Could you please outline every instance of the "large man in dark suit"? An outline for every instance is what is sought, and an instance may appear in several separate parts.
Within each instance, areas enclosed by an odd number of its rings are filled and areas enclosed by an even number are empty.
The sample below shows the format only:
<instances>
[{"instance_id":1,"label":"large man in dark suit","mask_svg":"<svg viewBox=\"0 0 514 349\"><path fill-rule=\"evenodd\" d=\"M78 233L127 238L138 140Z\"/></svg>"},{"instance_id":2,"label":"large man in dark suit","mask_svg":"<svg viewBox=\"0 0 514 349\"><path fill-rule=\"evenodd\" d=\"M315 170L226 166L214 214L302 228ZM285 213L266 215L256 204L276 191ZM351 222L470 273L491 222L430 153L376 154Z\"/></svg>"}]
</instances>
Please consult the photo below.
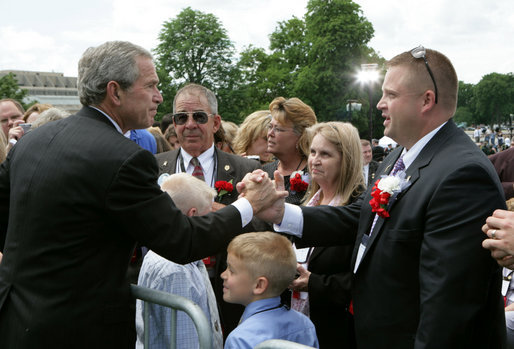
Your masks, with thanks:
<instances>
[{"instance_id":1,"label":"large man in dark suit","mask_svg":"<svg viewBox=\"0 0 514 349\"><path fill-rule=\"evenodd\" d=\"M218 212L201 217L189 218L181 214L167 194L157 186L158 169L154 156L124 136L128 130L149 127L163 98L157 88L158 80L150 53L138 46L125 42L109 42L85 52L79 63L78 89L83 109L69 118L43 126L21 138L0 168L0 249L4 254L0 269L0 348L133 348L128 339L129 322L135 321L128 316L129 288L125 280L128 261L137 241L175 262L184 263L199 259L223 249L232 237L240 231L247 214L248 202L257 212L267 194L253 190L247 201L242 199ZM272 185L265 177L261 185L266 192ZM276 196L274 188L269 195Z\"/></svg>"},{"instance_id":2,"label":"large man in dark suit","mask_svg":"<svg viewBox=\"0 0 514 349\"><path fill-rule=\"evenodd\" d=\"M193 157L197 157L201 165L205 181L213 188L217 181L231 182L234 184L240 182L246 174L260 167L260 162L218 150L214 145L214 135L219 128L221 123L216 97L214 93L201 85L189 84L177 91L173 104L173 122L180 145L179 149L155 155L159 165L159 174L171 174L184 171L193 175L194 169L192 162ZM226 251L224 250L212 258L210 262L215 261L212 267L211 279L220 310L220 315L225 337L237 326L244 309L242 305L223 302L223 281L219 275L226 269ZM239 195L234 185L234 190L217 198L213 209L219 209L235 201ZM247 228L251 231L270 230L268 226L254 219ZM204 112L209 118L201 120L193 113Z\"/></svg>"},{"instance_id":3,"label":"large man in dark suit","mask_svg":"<svg viewBox=\"0 0 514 349\"><path fill-rule=\"evenodd\" d=\"M484 236L480 229L486 218L497 208L505 207L501 186L490 162L463 131L457 128L451 118L456 108L458 80L451 62L439 52L420 47L394 57L389 63L382 89L383 95L377 106L384 118L385 134L402 145L387 157L379 168L377 175L391 175L395 167L396 178L389 178L389 189L384 180L382 190L394 190L393 196L384 205L387 213L375 214L370 203L372 196L371 188L353 205L342 207L299 208L286 205L283 218L280 205L276 205L277 213L273 221L281 223L280 229L290 231L301 237L301 243L311 245L344 244L356 237L352 263L354 274L353 296L357 344L359 348L502 348L506 343L500 268L481 246ZM409 185L402 190L396 184L401 178Z\"/></svg>"}]
</instances>

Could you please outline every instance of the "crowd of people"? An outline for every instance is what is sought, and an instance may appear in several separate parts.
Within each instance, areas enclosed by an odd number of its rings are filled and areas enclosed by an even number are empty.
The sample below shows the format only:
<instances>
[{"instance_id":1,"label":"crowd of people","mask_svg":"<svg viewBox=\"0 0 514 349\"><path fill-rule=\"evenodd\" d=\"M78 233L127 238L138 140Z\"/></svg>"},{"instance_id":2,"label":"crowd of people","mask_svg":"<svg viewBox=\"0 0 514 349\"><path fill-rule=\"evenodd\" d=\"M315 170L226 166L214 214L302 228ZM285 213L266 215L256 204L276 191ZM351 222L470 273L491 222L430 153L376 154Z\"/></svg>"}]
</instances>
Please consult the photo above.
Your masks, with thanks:
<instances>
[{"instance_id":1,"label":"crowd of people","mask_svg":"<svg viewBox=\"0 0 514 349\"><path fill-rule=\"evenodd\" d=\"M145 335L153 349L170 346L171 309L130 299L129 283L184 296L198 304L211 325L213 348L251 348L268 339L283 339L319 348L514 348L514 284L510 285L514 259L514 214L508 211L514 194L513 149L504 145L490 157L451 120L456 108L458 81L452 63L440 52L419 47L389 59L378 107L384 119L385 134L399 145L382 148L376 140L360 139L357 129L348 122L319 122L314 110L299 98L276 97L267 108L248 115L240 126L221 119L215 94L205 86L189 83L177 91L173 101L164 101L157 87L159 82L150 53L133 43L114 41L86 50L79 63L78 93L83 107L75 116L49 105L36 104L25 112L18 100L0 99L0 160L0 347L11 348L125 348L142 347ZM198 334L187 315L178 313L176 344L178 348L198 348ZM170 103L174 112L154 121L160 103ZM147 334L142 314L146 305L150 314Z\"/></svg>"}]
</instances>

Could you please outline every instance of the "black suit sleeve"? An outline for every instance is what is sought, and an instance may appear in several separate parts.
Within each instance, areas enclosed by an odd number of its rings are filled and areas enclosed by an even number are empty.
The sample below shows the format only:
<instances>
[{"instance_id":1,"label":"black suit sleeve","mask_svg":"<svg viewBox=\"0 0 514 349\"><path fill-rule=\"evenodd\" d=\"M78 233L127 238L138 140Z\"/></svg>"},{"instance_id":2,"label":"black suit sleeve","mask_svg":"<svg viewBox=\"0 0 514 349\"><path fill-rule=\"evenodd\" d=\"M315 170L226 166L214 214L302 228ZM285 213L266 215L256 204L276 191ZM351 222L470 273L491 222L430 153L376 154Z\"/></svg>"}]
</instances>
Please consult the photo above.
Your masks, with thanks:
<instances>
[{"instance_id":1,"label":"black suit sleeve","mask_svg":"<svg viewBox=\"0 0 514 349\"><path fill-rule=\"evenodd\" d=\"M499 292L501 286L498 277L499 267L489 255L488 251L482 248L481 244L485 237L481 229L487 217L498 207L504 207L504 203L491 173L478 164L471 164L457 169L441 180L426 210L425 234L421 244L419 271L419 323L415 341L415 348L449 348L458 343L465 346L476 334L468 333L467 329L479 315L486 318L489 309L495 308L499 304L491 304L491 292ZM484 319L484 323L494 323L495 319ZM501 301L501 297L495 298Z\"/></svg>"},{"instance_id":2,"label":"black suit sleeve","mask_svg":"<svg viewBox=\"0 0 514 349\"><path fill-rule=\"evenodd\" d=\"M110 187L106 201L107 212L111 215L115 223L136 240L166 258L178 263L186 263L197 260L222 250L235 235L241 232L241 218L239 212L232 206L228 206L220 211L203 216L190 218L182 214L166 193L161 191L157 184L157 165L153 155L142 149L125 161L114 178Z\"/></svg>"},{"instance_id":3,"label":"black suit sleeve","mask_svg":"<svg viewBox=\"0 0 514 349\"><path fill-rule=\"evenodd\" d=\"M361 205L363 201L364 193L353 203L346 206L328 206L302 207L302 211L304 219L304 225L302 238L295 240L298 247L320 246L343 245L353 245L354 243L358 228L360 211Z\"/></svg>"}]
</instances>

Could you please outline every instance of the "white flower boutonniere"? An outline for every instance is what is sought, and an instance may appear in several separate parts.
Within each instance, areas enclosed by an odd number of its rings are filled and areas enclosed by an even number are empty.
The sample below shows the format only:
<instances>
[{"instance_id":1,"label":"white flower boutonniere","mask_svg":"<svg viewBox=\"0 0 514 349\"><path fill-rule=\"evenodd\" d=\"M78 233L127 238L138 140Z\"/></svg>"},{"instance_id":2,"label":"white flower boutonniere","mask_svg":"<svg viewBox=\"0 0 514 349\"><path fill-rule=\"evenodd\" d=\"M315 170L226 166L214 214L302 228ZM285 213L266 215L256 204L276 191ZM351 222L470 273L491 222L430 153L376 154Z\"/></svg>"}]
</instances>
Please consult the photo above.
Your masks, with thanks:
<instances>
[{"instance_id":1,"label":"white flower boutonniere","mask_svg":"<svg viewBox=\"0 0 514 349\"><path fill-rule=\"evenodd\" d=\"M396 196L410 185L409 179L405 179L405 173L401 173L396 176L382 176L382 178L376 181L375 185L373 186L371 194L372 198L369 202L372 208L372 212L376 213L381 217L385 218L389 217L388 206L392 203L390 199Z\"/></svg>"}]
</instances>

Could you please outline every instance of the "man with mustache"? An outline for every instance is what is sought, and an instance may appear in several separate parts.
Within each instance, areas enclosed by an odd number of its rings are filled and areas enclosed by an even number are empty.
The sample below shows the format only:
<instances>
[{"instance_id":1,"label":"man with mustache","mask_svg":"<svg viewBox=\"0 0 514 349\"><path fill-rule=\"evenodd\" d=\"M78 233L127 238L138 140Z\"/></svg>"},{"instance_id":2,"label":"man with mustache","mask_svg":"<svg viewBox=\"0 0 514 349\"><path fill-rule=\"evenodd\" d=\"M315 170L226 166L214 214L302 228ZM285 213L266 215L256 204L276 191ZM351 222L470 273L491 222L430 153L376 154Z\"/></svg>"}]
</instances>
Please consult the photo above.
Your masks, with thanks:
<instances>
[{"instance_id":1,"label":"man with mustache","mask_svg":"<svg viewBox=\"0 0 514 349\"><path fill-rule=\"evenodd\" d=\"M221 117L218 113L217 99L214 93L205 87L197 84L189 84L178 90L173 103L173 123L181 148L156 155L161 178L169 174L185 172L194 176L200 176L209 185L214 188L217 181L232 182L233 190L217 197L213 209L216 210L235 201L238 196L235 184L241 181L246 174L260 167L260 162L218 150L214 145L214 135L221 125ZM220 310L220 316L225 338L236 326L245 308L238 304L231 304L223 302L222 282L220 275L226 268L226 251L206 261ZM269 230L269 226L254 219L244 231L256 231ZM198 161L201 170L195 170L194 161Z\"/></svg>"}]
</instances>

